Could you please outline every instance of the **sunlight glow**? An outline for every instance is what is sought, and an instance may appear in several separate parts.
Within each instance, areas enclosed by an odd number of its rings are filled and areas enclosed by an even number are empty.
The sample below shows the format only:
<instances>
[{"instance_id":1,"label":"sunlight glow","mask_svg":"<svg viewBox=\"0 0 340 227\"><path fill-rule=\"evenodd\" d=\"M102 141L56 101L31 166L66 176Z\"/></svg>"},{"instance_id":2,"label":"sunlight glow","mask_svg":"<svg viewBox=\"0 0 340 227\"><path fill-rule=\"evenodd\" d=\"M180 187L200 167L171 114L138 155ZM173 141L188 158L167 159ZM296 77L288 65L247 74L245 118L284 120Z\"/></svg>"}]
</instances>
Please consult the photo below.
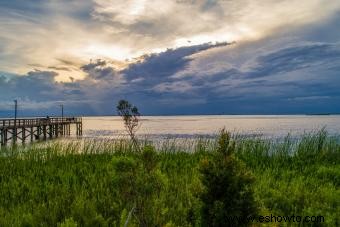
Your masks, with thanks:
<instances>
[{"instance_id":1,"label":"sunlight glow","mask_svg":"<svg viewBox=\"0 0 340 227\"><path fill-rule=\"evenodd\" d=\"M117 46L108 44L95 43L91 44L90 44L79 50L72 51L74 54L79 56L80 57L90 59L109 59L121 61L124 61L125 59L134 57L131 52L129 48L126 48L122 46Z\"/></svg>"},{"instance_id":2,"label":"sunlight glow","mask_svg":"<svg viewBox=\"0 0 340 227\"><path fill-rule=\"evenodd\" d=\"M58 70L53 70L57 72L58 72L59 75L55 77L55 81L60 82L72 82L77 80L81 80L85 78L86 74L83 71L79 70L62 71Z\"/></svg>"},{"instance_id":3,"label":"sunlight glow","mask_svg":"<svg viewBox=\"0 0 340 227\"><path fill-rule=\"evenodd\" d=\"M133 15L138 15L144 12L145 8L146 0L135 0L135 2L134 0L132 4L131 2L131 8L130 6L128 14Z\"/></svg>"},{"instance_id":4,"label":"sunlight glow","mask_svg":"<svg viewBox=\"0 0 340 227\"><path fill-rule=\"evenodd\" d=\"M247 40L251 40L259 38L261 36L259 32L258 34L248 27L243 25L238 25L234 28L229 28L221 30L211 34L202 34L189 37L185 37L177 38L175 41L175 47L189 46L194 45L198 45L207 43L226 42L230 42Z\"/></svg>"}]
</instances>

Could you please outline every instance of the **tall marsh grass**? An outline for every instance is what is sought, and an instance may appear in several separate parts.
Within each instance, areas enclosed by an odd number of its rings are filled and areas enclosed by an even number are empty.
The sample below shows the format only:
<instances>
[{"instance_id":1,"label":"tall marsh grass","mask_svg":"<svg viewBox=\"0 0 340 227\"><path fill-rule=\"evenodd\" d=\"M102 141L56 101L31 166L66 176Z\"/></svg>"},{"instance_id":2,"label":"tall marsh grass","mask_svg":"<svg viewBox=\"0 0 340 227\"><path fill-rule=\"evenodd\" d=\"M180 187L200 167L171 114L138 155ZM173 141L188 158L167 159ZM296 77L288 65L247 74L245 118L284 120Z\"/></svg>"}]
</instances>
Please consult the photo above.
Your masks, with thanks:
<instances>
[{"instance_id":1,"label":"tall marsh grass","mask_svg":"<svg viewBox=\"0 0 340 227\"><path fill-rule=\"evenodd\" d=\"M35 144L25 147L9 147L0 149L0 226L71 226L77 224L81 226L123 226L133 205L118 190L116 165L117 160L126 160L133 166L140 158L133 150L132 144L127 140L61 140ZM339 137L330 136L324 130L297 138L287 136L282 142L258 138L245 138L234 136L236 156L256 178L253 188L256 205L261 215L279 215L324 216L325 220L324 226L340 226L340 146ZM197 195L203 190L199 168L199 163L217 149L217 140L209 138L158 141L157 142L143 141L143 146L155 145L157 152L157 168L153 174L162 182L161 187L153 201L148 205L152 210L157 226L200 226L200 210L201 203ZM131 222L128 226L134 226L137 222ZM134 177L144 177L135 173ZM147 188L142 190L153 190Z\"/></svg>"}]
</instances>

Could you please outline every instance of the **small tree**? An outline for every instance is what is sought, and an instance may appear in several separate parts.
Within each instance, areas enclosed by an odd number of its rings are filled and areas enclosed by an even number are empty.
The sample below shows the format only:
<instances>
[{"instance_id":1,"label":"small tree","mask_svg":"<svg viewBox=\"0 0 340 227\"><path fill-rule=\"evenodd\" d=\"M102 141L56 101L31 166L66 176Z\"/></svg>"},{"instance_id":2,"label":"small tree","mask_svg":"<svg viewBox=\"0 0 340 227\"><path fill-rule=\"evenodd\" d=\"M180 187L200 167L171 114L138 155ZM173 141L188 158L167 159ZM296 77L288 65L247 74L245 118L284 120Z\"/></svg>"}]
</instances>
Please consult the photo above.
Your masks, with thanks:
<instances>
[{"instance_id":1,"label":"small tree","mask_svg":"<svg viewBox=\"0 0 340 227\"><path fill-rule=\"evenodd\" d=\"M116 108L117 108L118 115L122 117L124 122L125 127L135 147L139 152L141 150L140 149L138 141L135 135L136 131L139 129L140 123L139 125L139 120L140 114L137 107L132 105L126 100L120 100Z\"/></svg>"},{"instance_id":2,"label":"small tree","mask_svg":"<svg viewBox=\"0 0 340 227\"><path fill-rule=\"evenodd\" d=\"M251 173L246 168L242 162L236 158L234 154L235 150L235 142L231 139L230 134L223 130L222 129L219 139L219 145L216 151L211 154L210 158L204 158L200 164L200 171L202 175L202 181L204 189L200 196L202 203L202 226L222 227L229 226L245 226L249 223L235 222L230 222L227 217L237 216L246 218L252 215L256 215L256 207L253 195L253 183L254 179Z\"/></svg>"}]
</instances>

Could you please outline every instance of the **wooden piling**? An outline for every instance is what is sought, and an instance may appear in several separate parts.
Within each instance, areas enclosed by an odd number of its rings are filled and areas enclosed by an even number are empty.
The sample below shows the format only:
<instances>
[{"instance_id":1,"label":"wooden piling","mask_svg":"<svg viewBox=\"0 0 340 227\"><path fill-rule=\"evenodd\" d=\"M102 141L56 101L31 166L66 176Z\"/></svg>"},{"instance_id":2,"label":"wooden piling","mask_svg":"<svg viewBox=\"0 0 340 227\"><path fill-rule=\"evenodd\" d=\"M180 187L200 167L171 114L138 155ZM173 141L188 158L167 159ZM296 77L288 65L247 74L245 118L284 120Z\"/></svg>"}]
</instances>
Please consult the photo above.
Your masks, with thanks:
<instances>
[{"instance_id":1,"label":"wooden piling","mask_svg":"<svg viewBox=\"0 0 340 227\"><path fill-rule=\"evenodd\" d=\"M49 125L48 128L49 128L48 133L50 139L52 139L53 135L52 131L53 133L53 125Z\"/></svg>"},{"instance_id":2,"label":"wooden piling","mask_svg":"<svg viewBox=\"0 0 340 227\"><path fill-rule=\"evenodd\" d=\"M30 141L33 142L34 138L34 128L32 127L30 127Z\"/></svg>"},{"instance_id":3,"label":"wooden piling","mask_svg":"<svg viewBox=\"0 0 340 227\"><path fill-rule=\"evenodd\" d=\"M82 135L82 119L78 117L67 118L65 117L63 118L41 118L19 119L0 119L0 145L4 146L8 145L9 140L15 145L19 140L23 144L27 143L26 139L29 138L30 142L38 140L42 137L44 140L56 138L60 136L71 136L71 125L76 125L76 135L78 136Z\"/></svg>"},{"instance_id":4,"label":"wooden piling","mask_svg":"<svg viewBox=\"0 0 340 227\"><path fill-rule=\"evenodd\" d=\"M22 133L21 137L22 135L21 141L22 139L22 144L25 144L26 136L26 129L25 128L21 128L21 135Z\"/></svg>"},{"instance_id":5,"label":"wooden piling","mask_svg":"<svg viewBox=\"0 0 340 227\"><path fill-rule=\"evenodd\" d=\"M47 136L46 125L43 125L43 140L46 140L47 138Z\"/></svg>"},{"instance_id":6,"label":"wooden piling","mask_svg":"<svg viewBox=\"0 0 340 227\"><path fill-rule=\"evenodd\" d=\"M3 133L4 129L0 129L0 146L4 146L4 134Z\"/></svg>"}]
</instances>

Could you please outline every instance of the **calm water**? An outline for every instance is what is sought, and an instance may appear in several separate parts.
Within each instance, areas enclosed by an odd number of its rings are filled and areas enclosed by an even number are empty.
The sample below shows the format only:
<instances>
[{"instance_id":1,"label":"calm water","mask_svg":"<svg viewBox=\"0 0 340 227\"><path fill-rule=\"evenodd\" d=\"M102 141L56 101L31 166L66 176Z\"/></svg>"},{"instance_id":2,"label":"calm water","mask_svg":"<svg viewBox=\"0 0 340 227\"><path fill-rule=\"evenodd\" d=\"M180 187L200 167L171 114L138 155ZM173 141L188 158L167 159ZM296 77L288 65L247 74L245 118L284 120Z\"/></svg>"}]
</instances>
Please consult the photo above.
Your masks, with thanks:
<instances>
[{"instance_id":1,"label":"calm water","mask_svg":"<svg viewBox=\"0 0 340 227\"><path fill-rule=\"evenodd\" d=\"M330 134L340 134L340 115L311 116L299 115L276 116L274 115L226 115L224 116L143 116L141 120L141 126L137 134L150 139L155 138L170 138L174 137L185 138L189 138L197 136L210 136L215 134L220 129L224 127L229 131L239 134L249 136L255 135L272 138L281 138L285 136L289 133L295 136L301 135L305 132L310 132L322 129L324 126ZM83 133L84 137L96 138L101 137L111 138L124 136L125 132L124 126L120 117L85 117L83 120Z\"/></svg>"}]
</instances>

